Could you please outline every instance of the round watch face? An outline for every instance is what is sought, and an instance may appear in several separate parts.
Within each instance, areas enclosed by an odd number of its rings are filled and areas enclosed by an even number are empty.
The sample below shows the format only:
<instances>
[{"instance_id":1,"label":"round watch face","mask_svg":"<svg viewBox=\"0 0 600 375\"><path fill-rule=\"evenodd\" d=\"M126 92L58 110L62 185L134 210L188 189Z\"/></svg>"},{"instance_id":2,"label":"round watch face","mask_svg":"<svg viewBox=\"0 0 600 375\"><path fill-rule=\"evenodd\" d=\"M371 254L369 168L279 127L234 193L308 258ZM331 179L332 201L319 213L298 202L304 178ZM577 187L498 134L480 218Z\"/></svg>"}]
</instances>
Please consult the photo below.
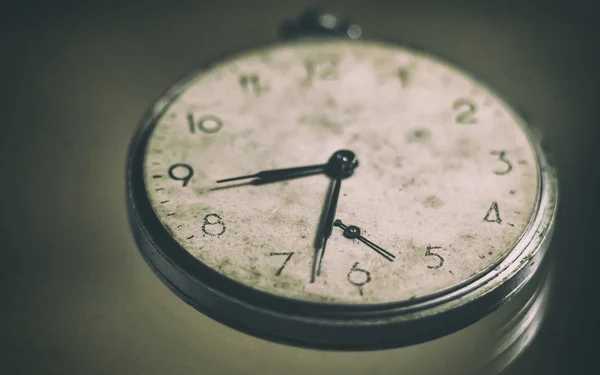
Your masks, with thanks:
<instances>
[{"instance_id":1,"label":"round watch face","mask_svg":"<svg viewBox=\"0 0 600 375\"><path fill-rule=\"evenodd\" d=\"M537 206L540 181L537 157L520 117L487 88L455 68L428 55L393 45L373 42L334 40L288 43L257 50L221 63L195 75L156 121L145 146L143 179L152 209L164 228L186 252L208 267L230 279L263 292L296 300L350 305L395 303L432 297L462 286L494 268L513 248L529 225ZM351 151L358 162L343 178L327 172L328 160L339 150ZM268 179L258 172L316 165L314 172ZM333 221L329 234L323 230L329 216ZM334 195L338 206L330 207Z\"/></svg>"}]
</instances>

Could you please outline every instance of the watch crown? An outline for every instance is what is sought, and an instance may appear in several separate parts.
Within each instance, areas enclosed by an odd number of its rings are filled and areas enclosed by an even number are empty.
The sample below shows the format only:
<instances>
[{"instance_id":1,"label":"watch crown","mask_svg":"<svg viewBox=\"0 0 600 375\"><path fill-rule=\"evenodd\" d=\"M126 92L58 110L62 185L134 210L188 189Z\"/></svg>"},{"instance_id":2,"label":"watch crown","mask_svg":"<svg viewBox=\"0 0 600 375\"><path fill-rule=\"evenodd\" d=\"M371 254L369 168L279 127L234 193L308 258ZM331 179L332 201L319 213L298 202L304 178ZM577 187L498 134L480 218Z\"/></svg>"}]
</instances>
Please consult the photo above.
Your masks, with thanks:
<instances>
[{"instance_id":1,"label":"watch crown","mask_svg":"<svg viewBox=\"0 0 600 375\"><path fill-rule=\"evenodd\" d=\"M319 8L310 8L294 19L288 20L281 24L279 32L280 36L284 39L295 39L310 36L338 36L353 39L358 39L362 33L361 27L357 25L339 17L332 13Z\"/></svg>"}]
</instances>

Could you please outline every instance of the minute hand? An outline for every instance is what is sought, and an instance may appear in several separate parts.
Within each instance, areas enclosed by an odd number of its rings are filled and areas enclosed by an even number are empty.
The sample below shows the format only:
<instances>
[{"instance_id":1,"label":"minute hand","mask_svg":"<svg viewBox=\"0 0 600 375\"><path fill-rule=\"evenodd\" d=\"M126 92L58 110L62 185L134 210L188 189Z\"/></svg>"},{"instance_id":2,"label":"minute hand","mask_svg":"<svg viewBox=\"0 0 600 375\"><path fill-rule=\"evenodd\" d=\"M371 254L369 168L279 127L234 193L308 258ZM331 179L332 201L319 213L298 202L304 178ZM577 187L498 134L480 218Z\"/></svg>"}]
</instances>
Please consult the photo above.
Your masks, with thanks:
<instances>
[{"instance_id":1,"label":"minute hand","mask_svg":"<svg viewBox=\"0 0 600 375\"><path fill-rule=\"evenodd\" d=\"M317 239L315 243L315 253L311 278L311 282L314 282L316 277L320 274L322 262L327 242L332 233L335 216L340 193L342 179L351 175L353 171L358 165L358 161L353 152L346 150L340 150L334 154L328 163L328 174L334 179L327 195L324 208L325 215L320 228L317 233Z\"/></svg>"},{"instance_id":2,"label":"minute hand","mask_svg":"<svg viewBox=\"0 0 600 375\"><path fill-rule=\"evenodd\" d=\"M333 231L333 224L339 198L342 178L340 174L333 182L333 186L330 190L331 194L327 198L328 205L326 209L326 215L319 233L320 238L318 241L315 251L315 263L313 266L312 282L320 274L322 262L327 242Z\"/></svg>"}]
</instances>

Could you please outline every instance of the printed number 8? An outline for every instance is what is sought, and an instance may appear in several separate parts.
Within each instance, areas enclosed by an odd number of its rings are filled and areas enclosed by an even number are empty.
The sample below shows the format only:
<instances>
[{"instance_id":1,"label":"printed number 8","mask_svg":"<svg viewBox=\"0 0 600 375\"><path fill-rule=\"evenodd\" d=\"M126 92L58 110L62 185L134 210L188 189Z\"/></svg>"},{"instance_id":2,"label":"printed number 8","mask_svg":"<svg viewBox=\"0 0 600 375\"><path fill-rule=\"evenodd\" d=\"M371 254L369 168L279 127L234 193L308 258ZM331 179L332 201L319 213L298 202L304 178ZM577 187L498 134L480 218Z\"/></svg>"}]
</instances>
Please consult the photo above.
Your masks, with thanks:
<instances>
[{"instance_id":1,"label":"printed number 8","mask_svg":"<svg viewBox=\"0 0 600 375\"><path fill-rule=\"evenodd\" d=\"M220 236L226 231L226 227L221 217L218 214L212 213L204 216L204 221L202 227L202 231L206 234L212 236Z\"/></svg>"}]
</instances>

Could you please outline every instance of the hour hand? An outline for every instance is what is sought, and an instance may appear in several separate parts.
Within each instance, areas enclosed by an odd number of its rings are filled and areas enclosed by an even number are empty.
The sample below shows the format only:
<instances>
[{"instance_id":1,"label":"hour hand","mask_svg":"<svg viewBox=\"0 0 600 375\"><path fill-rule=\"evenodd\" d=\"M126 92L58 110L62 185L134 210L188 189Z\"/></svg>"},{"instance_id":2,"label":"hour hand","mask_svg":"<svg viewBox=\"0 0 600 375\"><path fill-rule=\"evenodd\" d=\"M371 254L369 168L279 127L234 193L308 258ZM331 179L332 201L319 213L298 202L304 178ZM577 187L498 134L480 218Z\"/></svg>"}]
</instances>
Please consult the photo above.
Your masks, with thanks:
<instances>
[{"instance_id":1,"label":"hour hand","mask_svg":"<svg viewBox=\"0 0 600 375\"><path fill-rule=\"evenodd\" d=\"M266 170L253 174L240 176L218 180L217 183L221 183L237 181L247 179L252 179L248 184L260 185L266 183L282 181L290 179L309 176L322 173L325 173L334 179L339 172L342 178L348 177L353 173L353 169L357 166L358 160L354 158L354 154L350 151L344 150L340 150L335 152L325 164L321 164L279 169ZM352 158L346 161L347 165L343 165L342 159L351 154Z\"/></svg>"},{"instance_id":2,"label":"hour hand","mask_svg":"<svg viewBox=\"0 0 600 375\"><path fill-rule=\"evenodd\" d=\"M344 231L343 233L344 237L351 239L357 239L359 240L385 258L387 260L392 262L395 257L395 255L389 252L362 236L361 232L359 227L352 225L347 227L339 218L334 222L334 226L340 227Z\"/></svg>"},{"instance_id":3,"label":"hour hand","mask_svg":"<svg viewBox=\"0 0 600 375\"><path fill-rule=\"evenodd\" d=\"M321 173L325 171L326 164L322 164L318 165L314 165L280 169L266 170L254 174L222 179L215 182L222 183L248 179L254 179L249 183L258 184L279 181Z\"/></svg>"}]
</instances>

